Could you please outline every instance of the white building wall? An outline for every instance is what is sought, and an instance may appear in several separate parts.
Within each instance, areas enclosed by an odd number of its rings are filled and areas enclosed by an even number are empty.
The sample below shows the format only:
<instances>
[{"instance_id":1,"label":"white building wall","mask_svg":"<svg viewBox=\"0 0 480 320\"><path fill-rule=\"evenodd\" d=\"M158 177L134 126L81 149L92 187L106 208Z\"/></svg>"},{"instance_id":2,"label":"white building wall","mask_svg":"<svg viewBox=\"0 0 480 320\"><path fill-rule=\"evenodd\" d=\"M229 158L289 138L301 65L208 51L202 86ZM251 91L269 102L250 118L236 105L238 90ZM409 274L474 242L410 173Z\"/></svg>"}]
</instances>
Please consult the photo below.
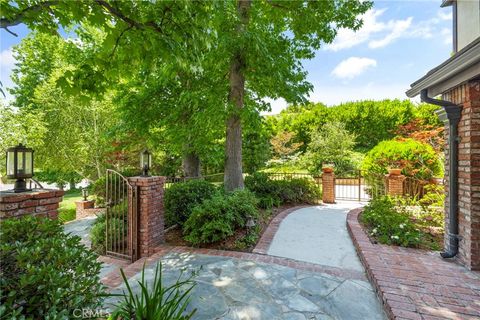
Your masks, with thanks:
<instances>
[{"instance_id":1,"label":"white building wall","mask_svg":"<svg viewBox=\"0 0 480 320\"><path fill-rule=\"evenodd\" d=\"M480 0L457 0L457 51L462 49L478 37L480 36Z\"/></svg>"}]
</instances>

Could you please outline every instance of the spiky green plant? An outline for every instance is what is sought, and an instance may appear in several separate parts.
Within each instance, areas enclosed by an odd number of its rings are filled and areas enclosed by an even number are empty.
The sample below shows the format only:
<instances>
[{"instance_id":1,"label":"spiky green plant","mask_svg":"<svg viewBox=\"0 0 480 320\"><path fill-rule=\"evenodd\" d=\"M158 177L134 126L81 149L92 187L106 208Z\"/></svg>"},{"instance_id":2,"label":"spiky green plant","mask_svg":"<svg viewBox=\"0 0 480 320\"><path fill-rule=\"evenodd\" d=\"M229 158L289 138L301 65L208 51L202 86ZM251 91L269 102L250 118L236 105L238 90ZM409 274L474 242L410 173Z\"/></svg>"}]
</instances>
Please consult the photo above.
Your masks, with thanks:
<instances>
[{"instance_id":1,"label":"spiky green plant","mask_svg":"<svg viewBox=\"0 0 480 320\"><path fill-rule=\"evenodd\" d=\"M186 309L190 300L191 292L195 285L193 278L197 274L193 272L187 279L182 280L184 272L182 271L174 284L165 288L162 281L162 264L158 263L156 267L154 281L150 291L145 279L145 264L142 269L141 280L137 282L142 290L138 293L134 293L123 270L121 268L121 274L125 284L127 291L120 295L124 298L115 306L115 309L111 315L111 319L160 320L190 320L196 312L196 308L187 314Z\"/></svg>"}]
</instances>

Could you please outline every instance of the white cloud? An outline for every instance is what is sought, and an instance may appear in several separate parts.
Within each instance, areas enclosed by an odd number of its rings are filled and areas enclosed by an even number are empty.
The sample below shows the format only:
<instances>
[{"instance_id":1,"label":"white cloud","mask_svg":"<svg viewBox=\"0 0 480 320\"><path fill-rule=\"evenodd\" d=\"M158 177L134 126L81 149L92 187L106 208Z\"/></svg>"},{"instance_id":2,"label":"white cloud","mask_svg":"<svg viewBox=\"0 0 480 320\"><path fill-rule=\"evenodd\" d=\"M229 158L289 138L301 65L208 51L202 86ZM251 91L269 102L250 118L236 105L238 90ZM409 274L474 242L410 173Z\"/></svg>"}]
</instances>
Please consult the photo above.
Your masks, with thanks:
<instances>
[{"instance_id":1,"label":"white cloud","mask_svg":"<svg viewBox=\"0 0 480 320\"><path fill-rule=\"evenodd\" d=\"M371 67L375 67L377 64L376 60L368 58L352 57L342 61L336 66L332 72L332 75L338 78L343 79L351 79L361 74Z\"/></svg>"},{"instance_id":2,"label":"white cloud","mask_svg":"<svg viewBox=\"0 0 480 320\"><path fill-rule=\"evenodd\" d=\"M410 17L404 20L389 21L387 29L391 31L381 39L377 40L373 40L369 42L369 47L373 49L377 48L384 47L393 42L394 40L403 36L407 29L410 28L413 19L414 18Z\"/></svg>"},{"instance_id":3,"label":"white cloud","mask_svg":"<svg viewBox=\"0 0 480 320\"><path fill-rule=\"evenodd\" d=\"M3 68L9 69L13 68L15 61L13 54L12 48L8 48L0 52L0 68L5 69Z\"/></svg>"},{"instance_id":4,"label":"white cloud","mask_svg":"<svg viewBox=\"0 0 480 320\"><path fill-rule=\"evenodd\" d=\"M363 24L361 28L356 32L349 29L339 29L336 37L333 43L326 46L326 49L336 51L353 47L364 42L368 41L373 34L383 31L385 28L385 24L376 20L385 12L386 9L379 10L373 9L368 11L361 17L363 20Z\"/></svg>"},{"instance_id":5,"label":"white cloud","mask_svg":"<svg viewBox=\"0 0 480 320\"><path fill-rule=\"evenodd\" d=\"M326 46L326 50L337 51L344 49L348 49L363 43L368 43L369 48L374 49L384 47L392 43L397 39L402 38L420 38L424 39L431 38L440 33L439 26L447 21L452 19L451 12L442 11L438 11L436 15L429 19L421 21L415 23L412 16L400 19L382 20L384 14L387 9L372 9L362 15L363 23L362 27L356 32L348 29L339 29L336 37L333 43Z\"/></svg>"},{"instance_id":6,"label":"white cloud","mask_svg":"<svg viewBox=\"0 0 480 320\"><path fill-rule=\"evenodd\" d=\"M452 40L453 42L452 35L452 30L449 28L443 28L441 32L441 34L443 38L443 43L447 45L452 45Z\"/></svg>"},{"instance_id":7,"label":"white cloud","mask_svg":"<svg viewBox=\"0 0 480 320\"><path fill-rule=\"evenodd\" d=\"M10 76L15 65L16 60L13 56L12 48L8 48L0 52L0 81L2 84L2 89L6 96L7 101L12 99L11 95L7 92L6 88L10 88L13 87L13 83L10 78ZM4 97L0 93L0 97L3 99Z\"/></svg>"},{"instance_id":8,"label":"white cloud","mask_svg":"<svg viewBox=\"0 0 480 320\"><path fill-rule=\"evenodd\" d=\"M437 13L437 17L441 20L445 20L447 21L452 20L453 17L451 12L447 12L443 10L439 10Z\"/></svg>"}]
</instances>

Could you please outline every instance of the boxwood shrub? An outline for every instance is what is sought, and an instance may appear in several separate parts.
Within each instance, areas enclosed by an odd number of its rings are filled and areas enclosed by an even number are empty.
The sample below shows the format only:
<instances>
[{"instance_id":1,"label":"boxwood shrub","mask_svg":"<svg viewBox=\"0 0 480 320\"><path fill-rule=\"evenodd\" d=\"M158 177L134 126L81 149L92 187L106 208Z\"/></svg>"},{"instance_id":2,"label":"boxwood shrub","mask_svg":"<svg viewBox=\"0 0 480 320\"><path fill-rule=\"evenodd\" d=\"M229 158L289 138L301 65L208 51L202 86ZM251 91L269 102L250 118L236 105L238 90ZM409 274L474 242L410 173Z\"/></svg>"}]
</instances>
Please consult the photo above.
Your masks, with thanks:
<instances>
[{"instance_id":1,"label":"boxwood shrub","mask_svg":"<svg viewBox=\"0 0 480 320\"><path fill-rule=\"evenodd\" d=\"M101 296L104 290L99 278L101 264L96 260L98 256L80 243L80 237L64 234L60 221L42 218L26 217L21 219L10 219L2 222L0 227L0 319L71 319L75 309L100 307L102 301Z\"/></svg>"},{"instance_id":2,"label":"boxwood shrub","mask_svg":"<svg viewBox=\"0 0 480 320\"><path fill-rule=\"evenodd\" d=\"M240 190L225 194L219 193L193 208L192 212L190 216L183 226L184 238L195 246L204 243L211 243L223 240L234 234L236 229L245 227L248 217L257 219L259 215L257 207L258 202L253 193L247 190Z\"/></svg>"},{"instance_id":3,"label":"boxwood shrub","mask_svg":"<svg viewBox=\"0 0 480 320\"><path fill-rule=\"evenodd\" d=\"M197 180L192 180L182 183L176 183L165 190L164 202L166 225L169 226L176 224L183 225L188 219L192 211L193 207L207 199L209 199L216 193L217 189L213 184L203 180L195 179Z\"/></svg>"},{"instance_id":4,"label":"boxwood shrub","mask_svg":"<svg viewBox=\"0 0 480 320\"><path fill-rule=\"evenodd\" d=\"M283 204L316 203L321 197L321 193L320 189L312 179L302 178L296 178L281 180L273 180L269 178L268 174L264 173L256 173L245 178L245 184L246 188L254 193L259 200L259 204L261 208L269 208Z\"/></svg>"}]
</instances>

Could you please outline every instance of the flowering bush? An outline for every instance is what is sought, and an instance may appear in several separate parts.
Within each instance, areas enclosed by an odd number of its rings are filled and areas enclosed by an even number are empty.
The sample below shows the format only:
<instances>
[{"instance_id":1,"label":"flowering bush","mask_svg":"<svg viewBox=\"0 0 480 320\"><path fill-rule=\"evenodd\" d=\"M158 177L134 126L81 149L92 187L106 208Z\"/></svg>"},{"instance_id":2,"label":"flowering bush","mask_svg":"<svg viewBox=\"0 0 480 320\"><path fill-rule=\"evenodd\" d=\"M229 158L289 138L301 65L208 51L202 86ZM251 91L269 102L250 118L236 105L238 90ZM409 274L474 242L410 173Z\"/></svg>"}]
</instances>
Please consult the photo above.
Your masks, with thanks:
<instances>
[{"instance_id":1,"label":"flowering bush","mask_svg":"<svg viewBox=\"0 0 480 320\"><path fill-rule=\"evenodd\" d=\"M365 209L361 217L361 221L365 224L370 231L370 235L383 244L390 244L408 247L418 247L421 242L421 233L410 219L407 213L395 207L395 201L388 197L382 197L371 201L369 205L365 207Z\"/></svg>"}]
</instances>

